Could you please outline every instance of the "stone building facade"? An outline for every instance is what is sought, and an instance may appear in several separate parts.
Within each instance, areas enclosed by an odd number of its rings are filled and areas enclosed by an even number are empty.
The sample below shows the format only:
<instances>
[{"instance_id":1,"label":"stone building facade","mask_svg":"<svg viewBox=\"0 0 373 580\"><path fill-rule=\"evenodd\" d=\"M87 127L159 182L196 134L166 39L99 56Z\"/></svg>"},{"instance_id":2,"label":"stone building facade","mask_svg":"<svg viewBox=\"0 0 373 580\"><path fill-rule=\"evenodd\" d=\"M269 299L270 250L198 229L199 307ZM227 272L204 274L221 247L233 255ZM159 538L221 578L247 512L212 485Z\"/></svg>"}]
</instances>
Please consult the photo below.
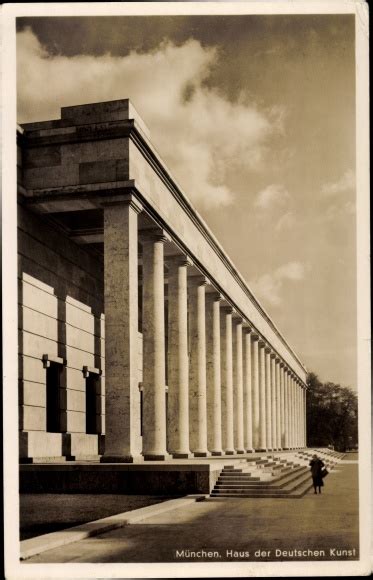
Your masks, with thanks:
<instances>
[{"instance_id":1,"label":"stone building facade","mask_svg":"<svg viewBox=\"0 0 373 580\"><path fill-rule=\"evenodd\" d=\"M182 191L152 145L148 130L128 99L110 102L62 108L61 119L22 125L18 130L19 383L20 461L25 462L96 458L109 462L124 462L238 454L258 450L275 450L306 447L306 369L246 285L220 245Z\"/></svg>"}]
</instances>

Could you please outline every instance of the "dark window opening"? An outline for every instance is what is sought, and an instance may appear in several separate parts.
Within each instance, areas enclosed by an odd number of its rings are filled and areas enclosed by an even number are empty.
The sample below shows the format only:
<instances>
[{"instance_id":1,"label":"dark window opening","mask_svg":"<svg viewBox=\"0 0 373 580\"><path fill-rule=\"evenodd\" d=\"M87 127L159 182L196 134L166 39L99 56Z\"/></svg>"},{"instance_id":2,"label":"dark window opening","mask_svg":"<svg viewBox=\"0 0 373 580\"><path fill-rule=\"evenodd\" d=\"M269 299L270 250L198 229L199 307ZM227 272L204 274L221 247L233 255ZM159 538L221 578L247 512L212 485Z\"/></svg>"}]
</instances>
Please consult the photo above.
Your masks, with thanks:
<instances>
[{"instance_id":1,"label":"dark window opening","mask_svg":"<svg viewBox=\"0 0 373 580\"><path fill-rule=\"evenodd\" d=\"M61 374L62 368L60 365L51 362L49 367L46 370L46 416L47 424L46 428L47 432L61 432L60 401Z\"/></svg>"},{"instance_id":2,"label":"dark window opening","mask_svg":"<svg viewBox=\"0 0 373 580\"><path fill-rule=\"evenodd\" d=\"M98 397L98 384L99 378L91 373L86 379L86 434L97 434L97 419L98 411L97 407Z\"/></svg>"},{"instance_id":3,"label":"dark window opening","mask_svg":"<svg viewBox=\"0 0 373 580\"><path fill-rule=\"evenodd\" d=\"M140 391L140 434L142 437L143 433L143 391Z\"/></svg>"}]
</instances>

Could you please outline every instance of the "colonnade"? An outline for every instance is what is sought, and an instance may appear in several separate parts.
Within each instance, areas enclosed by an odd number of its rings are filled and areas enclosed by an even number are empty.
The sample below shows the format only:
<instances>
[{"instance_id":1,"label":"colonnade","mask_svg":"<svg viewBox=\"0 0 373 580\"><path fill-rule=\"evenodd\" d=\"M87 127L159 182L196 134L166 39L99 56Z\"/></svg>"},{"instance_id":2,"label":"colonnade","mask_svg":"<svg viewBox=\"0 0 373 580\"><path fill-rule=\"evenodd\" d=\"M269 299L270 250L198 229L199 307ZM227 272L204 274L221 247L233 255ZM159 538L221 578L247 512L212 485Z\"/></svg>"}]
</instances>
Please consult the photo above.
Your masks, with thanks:
<instances>
[{"instance_id":1,"label":"colonnade","mask_svg":"<svg viewBox=\"0 0 373 580\"><path fill-rule=\"evenodd\" d=\"M142 455L149 460L242 454L256 450L266 451L306 447L305 403L306 399L305 385L286 362L242 315L234 309L227 296L223 296L211 282L175 244L174 253L164 255L165 244L173 243L165 231L157 227L145 230L138 237L138 215L143 208L135 196L126 196L119 204L105 204L104 215L106 363L106 436L104 461L132 461L139 455L134 445L136 390L138 386L139 351L138 346L138 244L142 245L142 280L143 398ZM168 271L168 346L166 354L166 334L164 310L165 264ZM168 403L166 412L165 398L166 380L168 388ZM166 377L166 356L168 372Z\"/></svg>"}]
</instances>

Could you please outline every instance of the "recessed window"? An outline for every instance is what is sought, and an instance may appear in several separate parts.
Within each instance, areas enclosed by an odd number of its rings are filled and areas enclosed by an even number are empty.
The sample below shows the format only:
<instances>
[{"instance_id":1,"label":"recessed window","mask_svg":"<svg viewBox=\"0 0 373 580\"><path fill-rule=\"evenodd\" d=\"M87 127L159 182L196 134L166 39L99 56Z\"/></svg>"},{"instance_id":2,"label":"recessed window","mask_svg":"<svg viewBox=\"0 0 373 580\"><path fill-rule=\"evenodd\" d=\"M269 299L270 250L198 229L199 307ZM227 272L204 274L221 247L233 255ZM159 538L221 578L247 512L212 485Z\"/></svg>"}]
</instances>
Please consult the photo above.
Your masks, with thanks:
<instances>
[{"instance_id":1,"label":"recessed window","mask_svg":"<svg viewBox=\"0 0 373 580\"><path fill-rule=\"evenodd\" d=\"M99 397L99 376L92 373L90 373L86 380L86 434L98 434L97 423L97 415L99 415L98 403Z\"/></svg>"},{"instance_id":2,"label":"recessed window","mask_svg":"<svg viewBox=\"0 0 373 580\"><path fill-rule=\"evenodd\" d=\"M51 362L49 367L46 370L46 421L47 423L46 428L47 432L61 432L61 411L60 398L61 376L62 366L56 363Z\"/></svg>"}]
</instances>

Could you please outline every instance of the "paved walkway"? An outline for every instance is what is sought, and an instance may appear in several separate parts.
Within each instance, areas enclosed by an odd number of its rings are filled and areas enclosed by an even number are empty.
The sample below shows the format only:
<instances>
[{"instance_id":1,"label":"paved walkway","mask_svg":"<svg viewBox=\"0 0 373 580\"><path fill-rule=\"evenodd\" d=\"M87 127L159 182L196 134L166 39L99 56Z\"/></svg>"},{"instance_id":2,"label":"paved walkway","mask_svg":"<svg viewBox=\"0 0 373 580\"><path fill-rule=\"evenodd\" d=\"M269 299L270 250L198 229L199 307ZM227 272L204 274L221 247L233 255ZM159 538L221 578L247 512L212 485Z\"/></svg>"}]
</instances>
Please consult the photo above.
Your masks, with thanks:
<instances>
[{"instance_id":1,"label":"paved walkway","mask_svg":"<svg viewBox=\"0 0 373 580\"><path fill-rule=\"evenodd\" d=\"M341 463L328 475L321 495L314 495L312 491L301 499L209 499L135 523L63 547L50 550L25 561L24 565L34 562L87 562L92 563L127 562L228 561L269 561L358 559L358 464L352 461Z\"/></svg>"}]
</instances>

